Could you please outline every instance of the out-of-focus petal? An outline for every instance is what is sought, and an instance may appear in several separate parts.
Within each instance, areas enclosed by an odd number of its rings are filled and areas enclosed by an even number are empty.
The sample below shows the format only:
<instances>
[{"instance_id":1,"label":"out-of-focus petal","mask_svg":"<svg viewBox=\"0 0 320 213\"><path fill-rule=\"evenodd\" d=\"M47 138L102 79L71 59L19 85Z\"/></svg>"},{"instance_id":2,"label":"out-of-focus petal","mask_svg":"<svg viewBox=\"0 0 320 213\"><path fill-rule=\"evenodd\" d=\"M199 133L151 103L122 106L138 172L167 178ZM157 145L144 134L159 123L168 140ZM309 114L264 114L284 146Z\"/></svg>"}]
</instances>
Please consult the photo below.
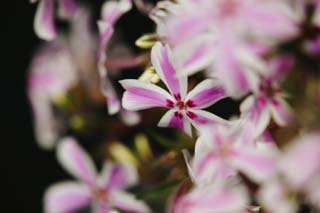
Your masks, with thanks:
<instances>
[{"instance_id":1,"label":"out-of-focus petal","mask_svg":"<svg viewBox=\"0 0 320 213\"><path fill-rule=\"evenodd\" d=\"M177 128L183 131L190 136L192 136L191 125L191 124L188 120L184 112L180 112L175 109L171 109L165 113L160 120L158 124L159 127L166 127Z\"/></svg>"},{"instance_id":2,"label":"out-of-focus petal","mask_svg":"<svg viewBox=\"0 0 320 213\"><path fill-rule=\"evenodd\" d=\"M120 111L120 117L122 121L123 122L128 126L132 126L136 125L141 122L141 117L137 112L131 111L129 111L124 109Z\"/></svg>"},{"instance_id":3,"label":"out-of-focus petal","mask_svg":"<svg viewBox=\"0 0 320 213\"><path fill-rule=\"evenodd\" d=\"M130 10L132 6L132 4L131 0L121 0L117 1L114 0L110 1L105 1L105 2L102 7L101 16L103 21L112 25L116 24L115 23L122 15Z\"/></svg>"},{"instance_id":4,"label":"out-of-focus petal","mask_svg":"<svg viewBox=\"0 0 320 213\"><path fill-rule=\"evenodd\" d=\"M213 104L226 96L223 88L219 85L217 81L212 79L206 79L197 85L194 89L189 92L186 98L186 103L189 107L197 109L205 108Z\"/></svg>"},{"instance_id":5,"label":"out-of-focus petal","mask_svg":"<svg viewBox=\"0 0 320 213\"><path fill-rule=\"evenodd\" d=\"M248 98L244 100L240 107L241 115L241 116L243 120L244 129L246 136L244 137L248 140L259 137L265 130L267 127L269 123L270 119L270 113L268 107L268 100L263 96L258 97L250 96Z\"/></svg>"},{"instance_id":6,"label":"out-of-focus petal","mask_svg":"<svg viewBox=\"0 0 320 213\"><path fill-rule=\"evenodd\" d=\"M248 197L246 191L241 187L226 188L213 186L209 186L203 187L199 187L195 189L190 193L180 199L178 202L174 212L177 213L204 213L223 212L227 213L240 212L244 212L248 203Z\"/></svg>"},{"instance_id":7,"label":"out-of-focus petal","mask_svg":"<svg viewBox=\"0 0 320 213\"><path fill-rule=\"evenodd\" d=\"M293 113L290 107L286 102L286 101L281 98L275 98L271 100L270 110L271 110L272 117L277 124L281 126L285 126L288 125L293 118Z\"/></svg>"},{"instance_id":8,"label":"out-of-focus petal","mask_svg":"<svg viewBox=\"0 0 320 213\"><path fill-rule=\"evenodd\" d=\"M233 167L238 169L244 173L250 178L251 178L255 181L260 182L272 176L276 171L276 162L277 158L274 152L266 150L259 150L253 147L239 147L238 149L233 151L229 158L231 163Z\"/></svg>"},{"instance_id":9,"label":"out-of-focus petal","mask_svg":"<svg viewBox=\"0 0 320 213\"><path fill-rule=\"evenodd\" d=\"M319 178L320 166L320 133L311 133L297 138L289 148L281 161L280 165L280 169L290 184L292 186L298 189L300 189L313 178Z\"/></svg>"},{"instance_id":10,"label":"out-of-focus petal","mask_svg":"<svg viewBox=\"0 0 320 213\"><path fill-rule=\"evenodd\" d=\"M81 148L73 138L65 138L61 140L57 147L57 157L61 165L71 174L83 181L89 184L94 185L96 182L96 173L95 168L93 162L86 152Z\"/></svg>"},{"instance_id":11,"label":"out-of-focus petal","mask_svg":"<svg viewBox=\"0 0 320 213\"><path fill-rule=\"evenodd\" d=\"M271 213L275 213L279 212L284 213L289 213L296 212L296 208L297 208L296 204L293 200L289 201L288 193L285 187L285 185L275 180L271 180L265 184L263 184L258 193L257 197L264 210L266 210Z\"/></svg>"},{"instance_id":12,"label":"out-of-focus petal","mask_svg":"<svg viewBox=\"0 0 320 213\"><path fill-rule=\"evenodd\" d=\"M138 200L132 195L126 192L117 190L113 190L115 191L111 191L110 200L110 202L113 208L115 208L126 211L131 212L148 213L152 212L151 211L147 205L143 202Z\"/></svg>"},{"instance_id":13,"label":"out-of-focus petal","mask_svg":"<svg viewBox=\"0 0 320 213\"><path fill-rule=\"evenodd\" d=\"M91 202L92 198L90 190L86 185L80 183L74 182L62 182L51 186L48 188L44 196L44 208L46 213L61 212L72 212L87 205Z\"/></svg>"},{"instance_id":14,"label":"out-of-focus petal","mask_svg":"<svg viewBox=\"0 0 320 213\"><path fill-rule=\"evenodd\" d=\"M78 7L77 2L76 4L75 0L58 0L59 2L59 15L63 18L68 18L72 16L76 11Z\"/></svg>"},{"instance_id":15,"label":"out-of-focus petal","mask_svg":"<svg viewBox=\"0 0 320 213\"><path fill-rule=\"evenodd\" d=\"M235 40L234 42L231 36L226 36L229 38L224 38L219 40L219 48L218 46L215 62L213 67L214 69L213 73L217 78L221 80L225 88L227 94L233 97L238 98L244 95L248 90L250 85L249 84L248 77L245 70L244 65L240 62L235 53L234 48L238 48L231 45L237 45ZM225 32L228 33L230 32Z\"/></svg>"},{"instance_id":16,"label":"out-of-focus petal","mask_svg":"<svg viewBox=\"0 0 320 213\"><path fill-rule=\"evenodd\" d=\"M173 100L169 93L163 89L153 84L131 79L127 80L123 80L119 82L126 90L123 95L122 104L125 109L130 110L140 110L149 108L154 107L173 107Z\"/></svg>"},{"instance_id":17,"label":"out-of-focus petal","mask_svg":"<svg viewBox=\"0 0 320 213\"><path fill-rule=\"evenodd\" d=\"M178 76L188 76L197 72L203 70L208 67L212 64L214 58L213 51L215 47L212 41L212 35L206 35L202 36L199 36L195 39L183 45L176 47L173 52L174 59L176 65L177 71Z\"/></svg>"},{"instance_id":18,"label":"out-of-focus petal","mask_svg":"<svg viewBox=\"0 0 320 213\"><path fill-rule=\"evenodd\" d=\"M117 164L106 163L103 168L103 170L99 179L101 180L101 184L102 184L107 187L107 189L111 190L112 189L124 188L130 186L131 186L137 183L138 179L137 173L134 167L128 164L121 164L117 163Z\"/></svg>"},{"instance_id":19,"label":"out-of-focus petal","mask_svg":"<svg viewBox=\"0 0 320 213\"><path fill-rule=\"evenodd\" d=\"M298 32L298 27L295 22L295 15L290 7L288 3L274 1L274 2L270 1L270 2L264 4L256 3L252 4L248 4L247 8L244 11L244 15L243 17L250 28L251 28L260 35L265 35L272 36L275 38L281 39L293 36Z\"/></svg>"},{"instance_id":20,"label":"out-of-focus petal","mask_svg":"<svg viewBox=\"0 0 320 213\"><path fill-rule=\"evenodd\" d=\"M157 73L162 80L167 86L171 93L177 100L181 100L185 97L187 90L187 78L185 77L177 77L177 75L176 70L171 62L172 58L171 55L171 51L168 45L163 46L160 42L157 42L153 47L151 51L151 59L152 63L155 68Z\"/></svg>"},{"instance_id":21,"label":"out-of-focus petal","mask_svg":"<svg viewBox=\"0 0 320 213\"><path fill-rule=\"evenodd\" d=\"M54 4L53 0L42 0L37 4L39 4L35 15L34 26L35 33L39 36L39 38L49 41L53 40L56 36L56 31L54 23Z\"/></svg>"}]
</instances>

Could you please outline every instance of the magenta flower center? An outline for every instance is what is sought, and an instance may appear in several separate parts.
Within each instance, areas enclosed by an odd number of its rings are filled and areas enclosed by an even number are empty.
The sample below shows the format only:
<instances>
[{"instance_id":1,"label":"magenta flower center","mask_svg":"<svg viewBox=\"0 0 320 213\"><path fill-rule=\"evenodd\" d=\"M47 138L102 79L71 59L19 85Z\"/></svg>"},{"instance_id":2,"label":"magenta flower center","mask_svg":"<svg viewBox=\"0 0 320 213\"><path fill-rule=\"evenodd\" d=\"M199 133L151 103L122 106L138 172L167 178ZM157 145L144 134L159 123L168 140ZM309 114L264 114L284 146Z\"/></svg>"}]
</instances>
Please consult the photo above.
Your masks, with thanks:
<instances>
[{"instance_id":1,"label":"magenta flower center","mask_svg":"<svg viewBox=\"0 0 320 213\"><path fill-rule=\"evenodd\" d=\"M217 10L218 14L219 19L223 20L228 19L235 18L236 14L237 15L239 8L239 2L236 0L221 0L219 1L218 12Z\"/></svg>"},{"instance_id":2,"label":"magenta flower center","mask_svg":"<svg viewBox=\"0 0 320 213\"><path fill-rule=\"evenodd\" d=\"M93 196L96 198L94 199L105 202L106 201L108 197L108 193L107 189L101 188L94 188L92 194L93 192Z\"/></svg>"}]
</instances>

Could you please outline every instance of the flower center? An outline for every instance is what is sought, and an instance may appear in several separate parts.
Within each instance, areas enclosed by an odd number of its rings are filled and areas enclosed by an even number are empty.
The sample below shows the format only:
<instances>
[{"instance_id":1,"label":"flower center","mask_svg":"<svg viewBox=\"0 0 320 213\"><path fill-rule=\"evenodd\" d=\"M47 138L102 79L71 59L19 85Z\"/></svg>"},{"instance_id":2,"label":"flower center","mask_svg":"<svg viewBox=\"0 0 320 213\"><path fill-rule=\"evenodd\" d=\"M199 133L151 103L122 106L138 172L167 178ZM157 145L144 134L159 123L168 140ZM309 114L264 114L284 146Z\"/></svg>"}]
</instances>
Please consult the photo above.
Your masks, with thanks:
<instances>
[{"instance_id":1,"label":"flower center","mask_svg":"<svg viewBox=\"0 0 320 213\"><path fill-rule=\"evenodd\" d=\"M233 18L237 13L239 6L239 2L236 0L220 0L219 2L218 9L219 7L218 13L218 17L222 20Z\"/></svg>"},{"instance_id":2,"label":"flower center","mask_svg":"<svg viewBox=\"0 0 320 213\"><path fill-rule=\"evenodd\" d=\"M184 102L182 101L178 101L176 104L177 107L181 110L185 108L186 108L186 106Z\"/></svg>"},{"instance_id":3,"label":"flower center","mask_svg":"<svg viewBox=\"0 0 320 213\"><path fill-rule=\"evenodd\" d=\"M92 192L94 197L96 198L94 199L105 202L106 201L108 197L108 193L107 189L101 188L94 188Z\"/></svg>"},{"instance_id":4,"label":"flower center","mask_svg":"<svg viewBox=\"0 0 320 213\"><path fill-rule=\"evenodd\" d=\"M264 94L266 97L270 98L274 97L277 93L281 93L282 91L282 89L277 85L273 84L270 82L264 81L266 82L261 83L259 87L260 92Z\"/></svg>"}]
</instances>

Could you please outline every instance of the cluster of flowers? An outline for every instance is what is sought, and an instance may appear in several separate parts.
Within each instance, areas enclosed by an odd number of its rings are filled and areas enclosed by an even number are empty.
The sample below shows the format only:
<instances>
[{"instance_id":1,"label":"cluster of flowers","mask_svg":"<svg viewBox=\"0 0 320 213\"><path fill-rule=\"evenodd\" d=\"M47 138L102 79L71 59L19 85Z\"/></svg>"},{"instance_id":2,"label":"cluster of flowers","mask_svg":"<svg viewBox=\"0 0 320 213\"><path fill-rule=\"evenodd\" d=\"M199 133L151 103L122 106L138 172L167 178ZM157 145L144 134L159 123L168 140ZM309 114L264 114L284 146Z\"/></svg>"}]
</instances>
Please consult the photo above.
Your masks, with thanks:
<instances>
[{"instance_id":1,"label":"cluster of flowers","mask_svg":"<svg viewBox=\"0 0 320 213\"><path fill-rule=\"evenodd\" d=\"M155 35L144 37L139 43L152 46L150 56L155 73L166 88L155 84L153 80L125 79L119 82L125 90L121 102L108 76L106 61L108 56L106 50L114 31L114 25L120 17L132 8L131 0L108 1L102 6L101 19L97 22L99 38L91 34L88 18L88 12L79 6L72 0L58 0L58 16L70 21L72 26L71 39L57 36L54 24L54 0L41 0L35 17L35 30L40 38L54 41L41 51L34 61L29 86L29 95L34 108L36 132L43 147L52 148L58 138L59 123L54 118L51 104L83 76L83 80L90 84L86 74L79 75L77 69L85 73L88 69L88 60L96 64L99 78L100 88L105 96L110 114L121 113L123 120L131 124L139 123L139 118L135 111L158 107L168 108L158 123L159 127L177 128L191 137L197 137L192 158L188 150L183 150L189 175L193 186L185 193L174 195L168 211L173 213L236 212L256 211L289 213L298 211L300 203L306 203L314 208L320 208L320 132L316 129L301 126L288 146L281 146L281 141L274 140L270 127L270 123L277 128L284 128L293 124L296 120L293 108L285 100L291 95L281 86L300 59L292 53L277 51L280 45L302 37L301 51L319 57L320 25L320 0L283 1L271 0L264 1L252 0L193 0L161 1L148 12L149 17L156 23L157 31ZM112 208L126 211L147 212L152 211L145 204L126 192L118 190L138 182L136 172L131 166L106 163L100 176L96 175L92 161L71 137L60 141L57 148L58 159L65 169L83 182L58 183L47 190L45 197L45 208L47 212L58 213L69 212L93 202L95 212L109 212ZM240 117L228 120L223 119L204 109L225 98L231 98L240 102ZM200 72L206 78L191 89L187 79Z\"/></svg>"}]
</instances>

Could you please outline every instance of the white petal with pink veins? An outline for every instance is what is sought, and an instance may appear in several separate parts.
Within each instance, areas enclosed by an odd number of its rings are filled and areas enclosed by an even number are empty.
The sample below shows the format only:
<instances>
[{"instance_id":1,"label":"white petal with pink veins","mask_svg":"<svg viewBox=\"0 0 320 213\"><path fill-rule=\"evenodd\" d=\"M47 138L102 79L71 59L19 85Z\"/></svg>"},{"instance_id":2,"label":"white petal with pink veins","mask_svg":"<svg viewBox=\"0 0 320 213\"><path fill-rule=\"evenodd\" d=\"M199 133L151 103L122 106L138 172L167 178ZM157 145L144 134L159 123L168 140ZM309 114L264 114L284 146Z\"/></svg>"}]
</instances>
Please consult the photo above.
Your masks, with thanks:
<instances>
[{"instance_id":1,"label":"white petal with pink veins","mask_svg":"<svg viewBox=\"0 0 320 213\"><path fill-rule=\"evenodd\" d=\"M57 147L57 156L58 160L65 169L71 174L83 181L89 184L94 185L95 185L96 181L96 172L93 161L92 161L90 157L77 143L73 138L65 138L60 141L60 142Z\"/></svg>"},{"instance_id":2,"label":"white petal with pink veins","mask_svg":"<svg viewBox=\"0 0 320 213\"><path fill-rule=\"evenodd\" d=\"M122 104L125 109L130 110L140 110L155 107L166 107L173 106L173 99L170 94L163 89L153 84L140 81L138 80L131 79L127 80L123 80L119 82L126 90L123 95Z\"/></svg>"},{"instance_id":3,"label":"white petal with pink veins","mask_svg":"<svg viewBox=\"0 0 320 213\"><path fill-rule=\"evenodd\" d=\"M44 196L44 208L46 213L52 213L73 212L78 209L90 204L92 200L90 189L85 185L81 183L75 182L63 182L52 185L48 188Z\"/></svg>"},{"instance_id":4,"label":"white petal with pink veins","mask_svg":"<svg viewBox=\"0 0 320 213\"><path fill-rule=\"evenodd\" d=\"M187 90L187 77L177 77L176 69L174 67L171 61L172 60L171 51L168 45L163 46L160 42L157 42L153 47L151 51L151 58L152 64L155 68L157 73L162 80L167 86L171 93L177 100L181 100L185 97Z\"/></svg>"}]
</instances>

